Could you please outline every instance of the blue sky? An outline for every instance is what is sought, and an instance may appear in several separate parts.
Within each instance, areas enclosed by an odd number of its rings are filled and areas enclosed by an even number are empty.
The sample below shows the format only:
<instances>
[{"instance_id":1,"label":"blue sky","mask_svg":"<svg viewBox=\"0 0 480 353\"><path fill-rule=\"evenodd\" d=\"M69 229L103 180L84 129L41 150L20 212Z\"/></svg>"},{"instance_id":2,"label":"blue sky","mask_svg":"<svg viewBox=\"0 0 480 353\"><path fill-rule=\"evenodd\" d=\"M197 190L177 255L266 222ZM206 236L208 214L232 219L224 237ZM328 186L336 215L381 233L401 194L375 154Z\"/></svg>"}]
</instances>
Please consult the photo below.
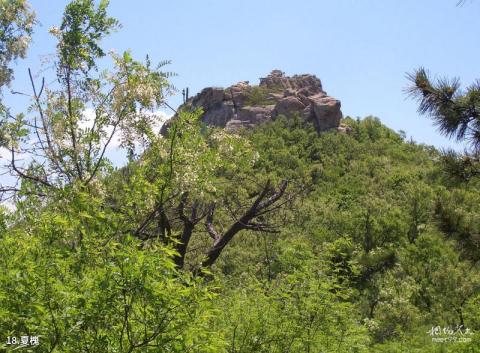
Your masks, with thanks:
<instances>
[{"instance_id":1,"label":"blue sky","mask_svg":"<svg viewBox=\"0 0 480 353\"><path fill-rule=\"evenodd\" d=\"M427 118L417 115L415 102L407 98L403 90L408 84L405 74L422 65L435 74L459 77L467 85L480 76L478 60L480 52L479 19L480 1L468 1L461 7L456 6L456 0L335 0L259 1L192 0L160 1L146 0L126 1L112 0L109 13L122 23L122 28L103 43L105 48L120 51L131 49L134 56L141 59L148 53L153 62L169 59L173 62L167 69L179 75L171 80L178 88L189 87L192 95L207 86L227 86L246 79L253 83L276 67L290 74L310 73L319 76L327 93L342 101L344 115L359 116L376 115L393 130L403 130L416 141L441 147L454 146L452 142L440 136ZM54 53L54 43L48 32L49 27L59 24L66 1L30 0L42 25L36 29L34 40L27 59L17 64L13 89L28 90L27 69L39 70L42 55ZM21 109L21 98L7 97L15 109ZM169 101L175 106L181 102L181 93Z\"/></svg>"}]
</instances>

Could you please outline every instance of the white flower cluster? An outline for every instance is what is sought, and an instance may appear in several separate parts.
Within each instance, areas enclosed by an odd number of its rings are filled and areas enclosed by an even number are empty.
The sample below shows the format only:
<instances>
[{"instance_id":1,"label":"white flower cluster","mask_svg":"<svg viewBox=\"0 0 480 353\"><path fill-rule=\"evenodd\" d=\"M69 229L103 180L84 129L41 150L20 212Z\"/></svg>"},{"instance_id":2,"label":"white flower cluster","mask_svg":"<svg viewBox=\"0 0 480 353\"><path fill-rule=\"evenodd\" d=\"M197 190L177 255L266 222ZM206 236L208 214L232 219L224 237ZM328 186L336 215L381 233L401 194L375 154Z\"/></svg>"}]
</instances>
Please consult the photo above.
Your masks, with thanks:
<instances>
[{"instance_id":1,"label":"white flower cluster","mask_svg":"<svg viewBox=\"0 0 480 353\"><path fill-rule=\"evenodd\" d=\"M372 332L377 330L379 329L379 325L377 321L373 319L367 318L364 319L364 324L368 330Z\"/></svg>"},{"instance_id":2,"label":"white flower cluster","mask_svg":"<svg viewBox=\"0 0 480 353\"><path fill-rule=\"evenodd\" d=\"M61 32L59 28L55 26L51 26L53 27L50 27L49 32L51 34L58 38L61 34Z\"/></svg>"},{"instance_id":3,"label":"white flower cluster","mask_svg":"<svg viewBox=\"0 0 480 353\"><path fill-rule=\"evenodd\" d=\"M143 82L138 84L133 87L132 93L136 101L141 102L145 109L146 108L151 109L155 108L156 104L156 98L157 88L152 85L148 83Z\"/></svg>"},{"instance_id":4,"label":"white flower cluster","mask_svg":"<svg viewBox=\"0 0 480 353\"><path fill-rule=\"evenodd\" d=\"M22 56L26 51L28 47L30 41L30 37L28 36L23 35L18 37L17 36L16 40L11 43L10 49L15 52L17 53L21 53Z\"/></svg>"}]
</instances>

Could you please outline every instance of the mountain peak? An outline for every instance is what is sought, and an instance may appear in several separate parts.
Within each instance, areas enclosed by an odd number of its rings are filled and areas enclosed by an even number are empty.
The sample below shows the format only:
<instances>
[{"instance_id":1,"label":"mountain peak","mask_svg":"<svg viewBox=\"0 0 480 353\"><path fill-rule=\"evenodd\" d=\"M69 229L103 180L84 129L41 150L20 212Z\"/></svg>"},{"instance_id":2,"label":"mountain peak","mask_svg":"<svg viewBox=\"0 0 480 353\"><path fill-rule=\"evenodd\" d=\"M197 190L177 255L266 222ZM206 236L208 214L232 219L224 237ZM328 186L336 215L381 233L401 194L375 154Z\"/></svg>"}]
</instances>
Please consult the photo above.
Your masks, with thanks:
<instances>
[{"instance_id":1,"label":"mountain peak","mask_svg":"<svg viewBox=\"0 0 480 353\"><path fill-rule=\"evenodd\" d=\"M273 120L279 115L290 116L297 115L313 123L318 132L339 128L342 115L340 101L327 95L323 90L321 80L314 75L307 74L287 76L281 70L275 69L267 76L260 79L259 85L250 85L248 81L241 81L227 88L213 87L204 88L201 92L187 101L180 109L187 107L193 109L202 108L204 114L199 118L209 126L222 127L229 131L235 131L241 128L249 128ZM162 130L162 134L166 133L167 123Z\"/></svg>"}]
</instances>

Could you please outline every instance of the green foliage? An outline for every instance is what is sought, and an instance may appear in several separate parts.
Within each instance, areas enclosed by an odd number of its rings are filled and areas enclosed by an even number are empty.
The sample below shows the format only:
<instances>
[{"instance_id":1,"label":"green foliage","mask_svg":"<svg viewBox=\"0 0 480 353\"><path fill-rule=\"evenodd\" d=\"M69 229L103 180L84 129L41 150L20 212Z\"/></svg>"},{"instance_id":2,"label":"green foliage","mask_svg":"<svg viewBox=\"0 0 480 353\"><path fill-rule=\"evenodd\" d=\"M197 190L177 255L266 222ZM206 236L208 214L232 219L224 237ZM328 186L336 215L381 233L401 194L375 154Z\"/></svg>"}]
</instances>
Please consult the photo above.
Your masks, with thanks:
<instances>
[{"instance_id":1,"label":"green foliage","mask_svg":"<svg viewBox=\"0 0 480 353\"><path fill-rule=\"evenodd\" d=\"M345 300L347 294L338 292L339 288L330 282L327 277L308 268L293 274L282 276L271 282L260 282L252 278L242 278L241 289L230 289L222 304L223 319L222 326L226 331L226 338L228 345L228 352L276 352L366 352L369 340L366 330L360 323L359 317L352 305Z\"/></svg>"},{"instance_id":2,"label":"green foliage","mask_svg":"<svg viewBox=\"0 0 480 353\"><path fill-rule=\"evenodd\" d=\"M480 146L480 117L478 109L480 102L480 82L477 81L467 88L464 92L460 90L460 82L458 78L450 80L445 78L437 80L432 80L427 72L424 68L420 68L408 76L413 85L407 91L419 100L419 112L423 114L427 114L431 116L438 127L440 132L448 137L453 137L460 141L464 141L469 142L473 149L478 153Z\"/></svg>"},{"instance_id":3,"label":"green foliage","mask_svg":"<svg viewBox=\"0 0 480 353\"><path fill-rule=\"evenodd\" d=\"M211 302L215 297L209 288L190 276L176 272L172 258L172 250L156 245L142 247L139 240L127 235L114 235L124 219L100 209L101 200L85 193L72 191L69 196L70 201L60 203L49 209L44 210L28 229L18 223L1 236L1 261L3 270L0 280L0 324L6 336L38 335L41 343L37 351L46 352L57 350L65 352L95 351L100 352L160 351L183 352L212 352L220 344L210 332L211 316L216 314Z\"/></svg>"},{"instance_id":4,"label":"green foliage","mask_svg":"<svg viewBox=\"0 0 480 353\"><path fill-rule=\"evenodd\" d=\"M8 118L2 125L2 145L12 152L11 170L21 181L14 210L0 209L0 323L4 336L39 335L39 347L12 347L27 351L50 352L278 352L478 352L480 323L479 219L480 192L475 160L442 153L431 147L404 141L404 134L387 129L377 118L343 119L349 133L331 131L318 135L313 126L298 117L282 117L239 135L200 126L200 112L180 111L170 124L166 137L156 135L157 119L150 113L162 105L169 91L168 74L152 68L148 57L144 63L135 60L129 52L112 55L115 68L110 72L96 74L96 61L105 55L98 42L118 25L106 12L107 2L84 1L69 3L61 27L52 31L59 39L56 65L58 86L34 89L33 111ZM437 88L420 75L417 82L424 90L423 111L451 118L475 104L476 95L457 96L445 85ZM428 333L433 326L452 327L461 325L471 331L470 342L437 344ZM103 154L117 131L128 154L128 164L115 170ZM269 104L268 92L259 87L252 89L251 104ZM15 154L32 151L31 137L38 137L28 165L16 165ZM445 165L458 172L456 180L445 174ZM464 136L453 124L444 128L449 133ZM0 350L12 349L2 338ZM94 116L93 122L84 115L89 108Z\"/></svg>"},{"instance_id":5,"label":"green foliage","mask_svg":"<svg viewBox=\"0 0 480 353\"><path fill-rule=\"evenodd\" d=\"M478 193L472 193L470 189L459 188L448 191L443 190L438 196L436 202L436 213L440 228L450 237L456 239L458 243L458 250L467 258L477 263L480 258L479 230L480 228L479 209L480 201Z\"/></svg>"},{"instance_id":6,"label":"green foliage","mask_svg":"<svg viewBox=\"0 0 480 353\"><path fill-rule=\"evenodd\" d=\"M7 328L7 335L39 334L42 344L39 351L109 351L276 352L463 352L474 351L478 336L478 294L480 290L480 273L474 247L479 193L474 179L453 188L443 174L440 153L430 147L408 143L374 118L344 120L351 128L351 134L329 132L318 136L313 127L297 119L282 118L239 137L219 130L200 129L198 113L181 112L173 124L167 138L152 138L147 152L124 167L86 186L80 182L64 188L40 207L27 196L14 214L4 217L0 245L2 266L6 269L0 278L0 325ZM171 241L160 242L158 217L137 233L138 226L160 203L168 217L178 208L181 191L196 201L188 207L217 202L216 227L227 221L234 205L241 205L256 191L251 178L288 179L302 191L293 203L281 212L264 216L282 226L279 234L245 233L234 239L211 270L212 281L193 277L189 272L200 260L208 240L201 228L193 232L183 271L177 267L177 240L181 229L174 219L164 236ZM449 327L461 324L473 331L470 342L445 345L432 342L428 332L432 326Z\"/></svg>"},{"instance_id":7,"label":"green foliage","mask_svg":"<svg viewBox=\"0 0 480 353\"><path fill-rule=\"evenodd\" d=\"M246 104L250 106L264 106L272 104L275 104L275 102L269 95L271 91L265 87L257 86L253 86L255 87L252 87L248 94L248 98Z\"/></svg>"},{"instance_id":8,"label":"green foliage","mask_svg":"<svg viewBox=\"0 0 480 353\"><path fill-rule=\"evenodd\" d=\"M35 19L35 14L31 9L27 1L23 0L1 0L0 3L0 90L4 85L8 85L13 77L13 71L9 66L11 62L19 58L24 58L26 53L32 32Z\"/></svg>"},{"instance_id":9,"label":"green foliage","mask_svg":"<svg viewBox=\"0 0 480 353\"><path fill-rule=\"evenodd\" d=\"M108 1L102 1L96 6L93 0L76 0L67 5L60 28L53 27L50 31L57 39L57 55L52 65L55 69L55 79L43 79L38 84L29 70L30 84L32 88L32 106L27 113L16 116L5 115L0 124L0 145L11 152L10 174L23 193L34 193L41 195L54 193L63 187L78 182L88 185L109 170L109 163L105 157L105 152L115 139L120 140L120 145L127 153L130 159L144 151L154 137L161 119L155 112L165 101L171 87L166 79L171 75L161 71L161 65L153 69L149 57L144 62L136 61L128 51L120 55L112 53L113 69L97 73L97 61L106 55L99 43L118 26L118 22L107 15ZM1 187L2 197L11 197L10 191L17 192L18 187ZM16 155L24 153L28 158L26 163L20 163Z\"/></svg>"},{"instance_id":10,"label":"green foliage","mask_svg":"<svg viewBox=\"0 0 480 353\"><path fill-rule=\"evenodd\" d=\"M352 289L352 298L375 345L369 349L381 351L441 351L441 345L433 343L427 333L429 326L464 325L475 331L476 321L472 319L472 303L480 290L476 235L478 184L478 177L473 176L468 184L452 184L450 177L445 177L441 153L427 146L405 143L400 135L386 128L375 118L354 121L347 118L345 122L352 129L350 134L325 133L318 137L310 126L305 127L301 121L280 119L272 125L263 127L252 135L255 146L262 153L257 167L261 170L287 175L309 186L309 192L296 205L299 215L291 219L279 240L273 241L272 250L279 255L269 254L271 271L278 276L289 268L284 261L294 264L294 268L312 258L318 258L315 268L322 268L339 283ZM476 333L470 343L454 344L445 351L464 350L475 346ZM293 257L282 257L282 252L288 248L299 248ZM258 251L258 261L266 256Z\"/></svg>"},{"instance_id":11,"label":"green foliage","mask_svg":"<svg viewBox=\"0 0 480 353\"><path fill-rule=\"evenodd\" d=\"M446 173L447 178L451 179L453 183L462 183L468 182L473 179L473 180L480 175L480 156L473 154L468 153L460 154L452 150L446 150L442 155L442 161L444 165L444 169Z\"/></svg>"},{"instance_id":12,"label":"green foliage","mask_svg":"<svg viewBox=\"0 0 480 353\"><path fill-rule=\"evenodd\" d=\"M68 4L65 11L62 23L59 29L53 28L50 31L59 38L59 43L58 47L59 53L60 66L69 70L81 70L85 72L96 66L96 60L106 55L98 43L118 25L118 20L107 16L106 10L109 2L108 0L102 0L99 4L96 10L94 0L75 0Z\"/></svg>"}]
</instances>

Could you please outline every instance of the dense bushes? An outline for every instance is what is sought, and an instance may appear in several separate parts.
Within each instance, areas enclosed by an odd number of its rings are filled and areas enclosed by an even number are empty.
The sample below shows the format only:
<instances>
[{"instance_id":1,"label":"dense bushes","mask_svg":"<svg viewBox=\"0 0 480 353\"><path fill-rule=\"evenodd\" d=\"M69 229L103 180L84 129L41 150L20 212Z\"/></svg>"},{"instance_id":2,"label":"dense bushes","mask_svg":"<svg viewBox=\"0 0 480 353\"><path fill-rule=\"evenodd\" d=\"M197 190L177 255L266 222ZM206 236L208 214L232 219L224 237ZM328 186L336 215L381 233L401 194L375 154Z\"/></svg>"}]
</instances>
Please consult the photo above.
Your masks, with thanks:
<instances>
[{"instance_id":1,"label":"dense bushes","mask_svg":"<svg viewBox=\"0 0 480 353\"><path fill-rule=\"evenodd\" d=\"M480 279L474 246L479 193L474 180L457 188L445 187L441 164L435 149L405 142L396 134L371 117L361 121L346 120L353 130L349 135L330 132L320 136L298 119L281 119L246 134L258 156L254 165L244 163L235 185L229 185L224 176L230 169L218 169L213 180L203 168L189 170L214 185L221 180L222 192L248 193L250 185L241 183L248 174L277 179L288 178L300 191L293 204L267 217L281 228L278 234L243 232L235 238L212 269L213 277L197 278L175 266L173 247L154 240L142 241L130 233L136 216L127 210L148 208L148 190L154 185L149 178L162 164L151 150L145 157L150 163L133 164L86 188L73 186L65 189L47 204L39 204L36 197L24 198L14 214L4 211L0 247L3 272L0 277L0 324L6 336L37 335L41 341L36 351L61 351L232 352L401 352L405 351L434 352L441 348L453 352L474 350L478 329L478 298ZM472 342L443 345L432 343L428 331L432 326L451 327L462 324L473 332ZM199 233L187 261L194 261L199 255L195 249L207 240ZM125 211L117 205L120 200L131 202ZM113 187L120 188L117 196L110 193Z\"/></svg>"}]
</instances>

